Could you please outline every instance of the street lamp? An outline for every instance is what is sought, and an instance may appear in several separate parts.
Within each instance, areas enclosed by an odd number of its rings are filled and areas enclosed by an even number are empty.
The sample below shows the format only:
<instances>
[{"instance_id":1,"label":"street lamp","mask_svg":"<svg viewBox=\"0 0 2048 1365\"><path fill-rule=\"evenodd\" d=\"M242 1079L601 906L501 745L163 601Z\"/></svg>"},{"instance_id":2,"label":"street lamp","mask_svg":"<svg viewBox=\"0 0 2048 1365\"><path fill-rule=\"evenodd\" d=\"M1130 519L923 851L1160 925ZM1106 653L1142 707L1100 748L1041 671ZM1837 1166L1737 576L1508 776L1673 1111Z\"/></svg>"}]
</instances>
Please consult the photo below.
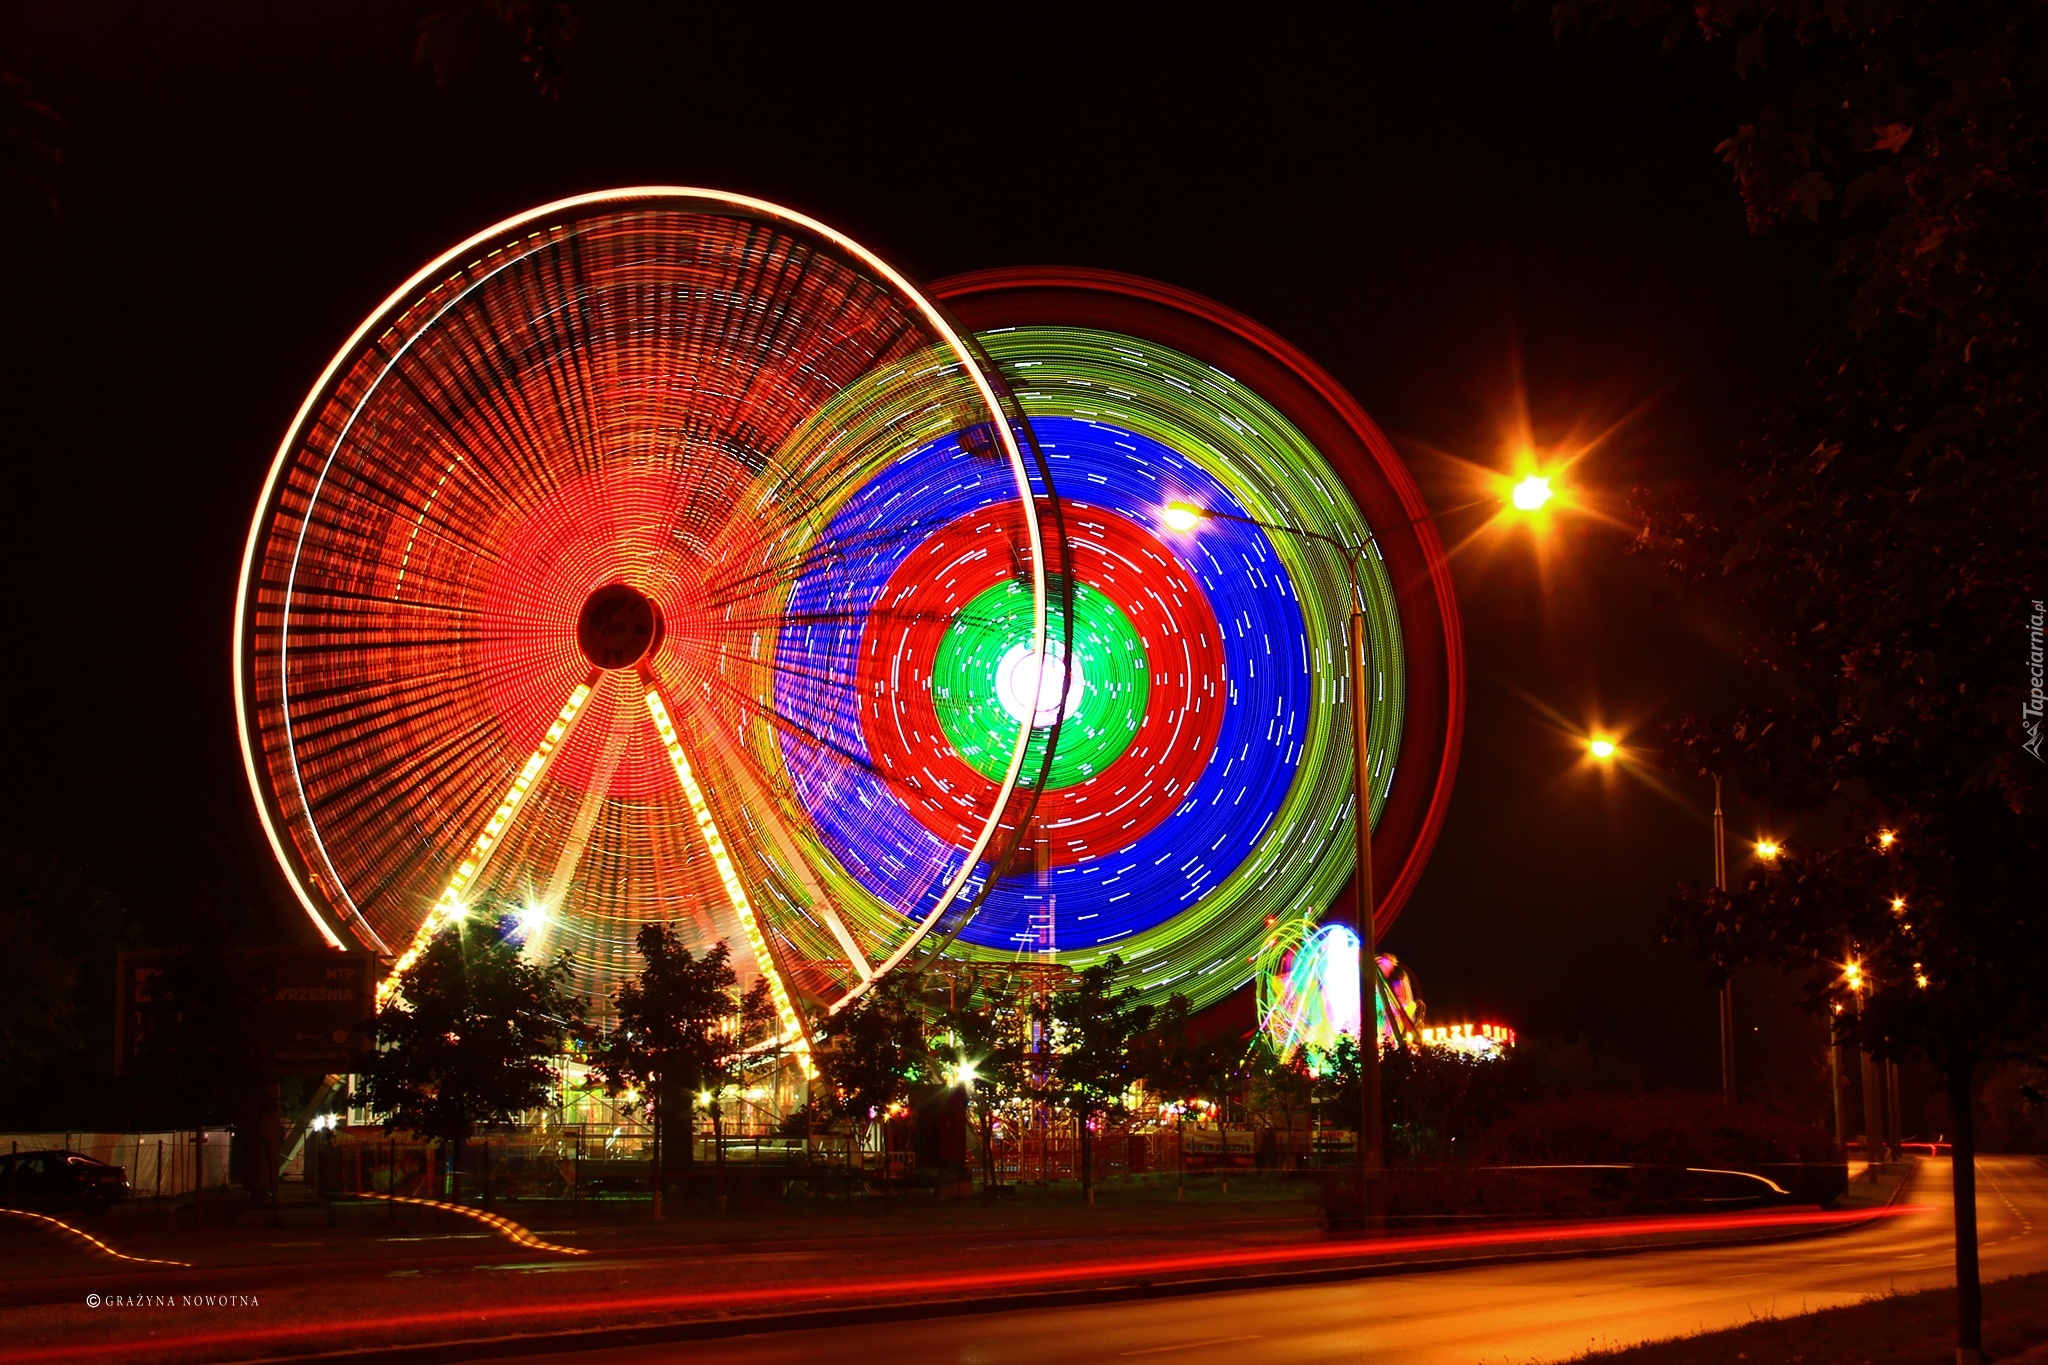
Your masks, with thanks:
<instances>
[{"instance_id":1,"label":"street lamp","mask_svg":"<svg viewBox=\"0 0 2048 1365\"><path fill-rule=\"evenodd\" d=\"M1532 473L1519 481L1512 490L1511 499L1513 506L1520 511L1533 512L1542 509L1554 496L1549 479Z\"/></svg>"},{"instance_id":2,"label":"street lamp","mask_svg":"<svg viewBox=\"0 0 2048 1365\"><path fill-rule=\"evenodd\" d=\"M1733 985L1732 976L1722 982L1718 992L1720 1060L1723 1097L1730 1105L1736 1100L1734 1048L1735 1040ZM1722 799L1722 777L1717 773L1712 773L1714 796L1712 821L1714 885L1724 895L1727 889L1724 810ZM1611 736L1594 731L1586 741L1586 752L1595 763L1603 767L1611 766L1621 754L1620 747ZM1754 846L1757 857L1766 862L1772 861L1782 852L1778 844L1767 839Z\"/></svg>"}]
</instances>

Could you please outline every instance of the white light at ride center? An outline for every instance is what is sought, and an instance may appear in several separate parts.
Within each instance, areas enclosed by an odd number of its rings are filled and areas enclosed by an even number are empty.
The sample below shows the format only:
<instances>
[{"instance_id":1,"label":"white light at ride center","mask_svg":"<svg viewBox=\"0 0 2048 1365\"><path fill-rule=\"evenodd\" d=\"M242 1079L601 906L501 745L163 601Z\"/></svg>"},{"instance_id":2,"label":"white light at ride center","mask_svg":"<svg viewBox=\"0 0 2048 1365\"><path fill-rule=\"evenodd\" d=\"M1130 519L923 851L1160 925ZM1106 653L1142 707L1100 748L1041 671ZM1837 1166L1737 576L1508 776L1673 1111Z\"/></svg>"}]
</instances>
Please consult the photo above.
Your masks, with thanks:
<instances>
[{"instance_id":1,"label":"white light at ride center","mask_svg":"<svg viewBox=\"0 0 2048 1365\"><path fill-rule=\"evenodd\" d=\"M769 946L720 834L702 790L685 755L669 713L659 692L650 686L644 699L666 752L695 817L699 832L716 868L750 948L770 988L784 1043L790 1047L807 1077L814 1078L817 1074L794 1003L776 967Z\"/></svg>"},{"instance_id":2,"label":"white light at ride center","mask_svg":"<svg viewBox=\"0 0 2048 1365\"><path fill-rule=\"evenodd\" d=\"M1064 715L1076 714L1085 689L1085 680L1078 659L1067 669L1063 647L1058 642L1048 641L1044 656L1033 653L1029 642L1018 642L1006 652L996 669L995 686L998 701L1011 718L1021 724L1028 720L1033 728L1048 728ZM1063 678L1065 683L1064 703L1061 696Z\"/></svg>"}]
</instances>

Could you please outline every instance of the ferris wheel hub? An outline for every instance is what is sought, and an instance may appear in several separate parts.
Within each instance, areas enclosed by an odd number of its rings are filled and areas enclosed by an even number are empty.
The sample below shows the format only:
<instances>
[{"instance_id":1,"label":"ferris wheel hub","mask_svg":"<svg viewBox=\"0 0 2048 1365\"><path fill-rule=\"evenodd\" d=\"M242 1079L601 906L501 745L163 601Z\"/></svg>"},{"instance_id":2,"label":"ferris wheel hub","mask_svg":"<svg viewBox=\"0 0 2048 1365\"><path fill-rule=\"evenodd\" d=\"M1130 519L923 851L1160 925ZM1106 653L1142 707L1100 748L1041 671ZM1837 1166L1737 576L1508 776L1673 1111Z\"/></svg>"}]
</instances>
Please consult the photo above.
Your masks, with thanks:
<instances>
[{"instance_id":1,"label":"ferris wheel hub","mask_svg":"<svg viewBox=\"0 0 2048 1365\"><path fill-rule=\"evenodd\" d=\"M612 583L593 592L582 607L577 624L577 642L582 653L595 667L605 670L623 670L638 664L658 643L662 629L661 615L652 600L626 584Z\"/></svg>"}]
</instances>

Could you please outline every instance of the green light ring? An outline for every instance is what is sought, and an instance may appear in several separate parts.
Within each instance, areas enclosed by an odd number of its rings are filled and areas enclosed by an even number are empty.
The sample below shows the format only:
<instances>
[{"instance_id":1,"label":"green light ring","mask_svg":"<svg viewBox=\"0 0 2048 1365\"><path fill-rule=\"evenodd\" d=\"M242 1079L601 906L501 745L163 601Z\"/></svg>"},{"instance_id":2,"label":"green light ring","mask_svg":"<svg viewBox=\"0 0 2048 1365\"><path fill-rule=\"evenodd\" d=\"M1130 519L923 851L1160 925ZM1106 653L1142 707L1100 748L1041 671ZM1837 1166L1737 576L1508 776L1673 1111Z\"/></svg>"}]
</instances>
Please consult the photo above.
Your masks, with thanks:
<instances>
[{"instance_id":1,"label":"green light ring","mask_svg":"<svg viewBox=\"0 0 2048 1365\"><path fill-rule=\"evenodd\" d=\"M1146 653L1135 627L1106 594L1078 581L1074 587L1073 659L1084 685L1074 710L1062 719L1057 747L1044 789L1056 790L1093 777L1121 756L1138 729L1151 688ZM995 695L992 682L1003 659L1031 637L1032 607L1029 595L1013 581L985 591L969 602L942 640L931 671L935 709L946 736L964 762L987 778L999 779L1007 768L1018 722ZM1050 729L1036 729L1027 752L1026 772L1039 772ZM1061 608L1049 601L1048 641L1060 639L1064 630Z\"/></svg>"}]
</instances>

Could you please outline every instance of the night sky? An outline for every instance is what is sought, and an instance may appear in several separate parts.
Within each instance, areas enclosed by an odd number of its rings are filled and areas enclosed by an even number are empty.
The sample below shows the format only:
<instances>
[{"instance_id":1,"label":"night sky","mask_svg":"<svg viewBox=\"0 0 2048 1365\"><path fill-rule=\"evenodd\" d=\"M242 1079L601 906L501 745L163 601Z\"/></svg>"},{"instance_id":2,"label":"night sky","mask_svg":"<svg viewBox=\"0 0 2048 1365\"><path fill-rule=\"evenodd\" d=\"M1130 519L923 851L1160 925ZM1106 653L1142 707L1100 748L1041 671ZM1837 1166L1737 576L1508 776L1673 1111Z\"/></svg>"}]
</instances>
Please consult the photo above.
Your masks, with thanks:
<instances>
[{"instance_id":1,"label":"night sky","mask_svg":"<svg viewBox=\"0 0 2048 1365\"><path fill-rule=\"evenodd\" d=\"M1796 230L1755 240L1713 146L1741 120L1727 53L1660 54L1654 39L1621 31L1555 39L1543 7L1441 0L1317 25L1272 12L1257 30L1201 17L1126 24L1095 8L1021 8L996 21L870 25L861 6L828 20L590 2L568 90L553 104L489 50L444 89L411 56L413 7L376 3L120 5L60 0L4 7L0 59L64 118L61 225L8 205L0 420L7 477L6 840L89 864L162 942L211 917L251 940L311 939L255 831L235 740L228 664L235 575L255 496L285 425L335 346L401 279L448 245L505 215L565 194L628 183L702 184L764 195L840 226L918 278L1011 264L1078 264L1150 275L1214 297L1276 328L1332 370L1404 450L1436 507L1469 499L1448 459L1499 463L1522 390L1539 444L1574 445L1619 423L1573 476L1618 513L1630 486L1691 481L1718 469L1832 318L1816 248ZM1707 793L1591 779L1551 717L1638 725L1735 696L1735 647L1626 554L1627 529L1588 517L1568 524L1542 562L1508 538L1474 545L1455 558L1469 655L1469 724L1452 815L1431 867L1386 946L1409 962L1438 1017L1496 1016L1530 1033L1585 1038L1626 1074L1697 1087L1714 1083L1714 1010L1701 971L1655 935L1672 883L1710 875ZM1817 1061L1816 1026L1752 1007L1770 983L1744 982L1744 1070L1755 1076ZM1770 821L1736 800L1731 838Z\"/></svg>"}]
</instances>

